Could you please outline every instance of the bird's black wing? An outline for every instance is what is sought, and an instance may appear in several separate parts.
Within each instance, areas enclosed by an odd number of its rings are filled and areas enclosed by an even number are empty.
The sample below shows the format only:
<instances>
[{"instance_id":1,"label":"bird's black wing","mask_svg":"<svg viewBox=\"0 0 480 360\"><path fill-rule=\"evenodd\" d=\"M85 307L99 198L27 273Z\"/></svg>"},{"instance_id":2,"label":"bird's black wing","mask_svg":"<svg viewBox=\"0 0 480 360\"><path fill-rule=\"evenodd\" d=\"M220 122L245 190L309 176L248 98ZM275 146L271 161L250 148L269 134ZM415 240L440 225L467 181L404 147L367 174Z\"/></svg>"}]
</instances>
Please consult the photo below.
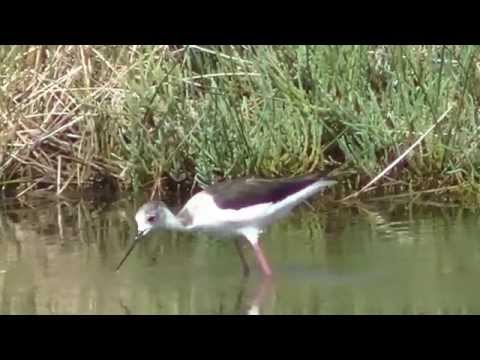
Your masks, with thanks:
<instances>
[{"instance_id":1,"label":"bird's black wing","mask_svg":"<svg viewBox=\"0 0 480 360\"><path fill-rule=\"evenodd\" d=\"M295 193L320 180L330 180L319 175L315 174L313 175L306 175L292 178L272 179L258 179L252 178L248 179L239 179L215 184L204 190L211 195L212 195L217 206L224 209L233 209L237 210L241 208L263 203L278 202Z\"/></svg>"}]
</instances>

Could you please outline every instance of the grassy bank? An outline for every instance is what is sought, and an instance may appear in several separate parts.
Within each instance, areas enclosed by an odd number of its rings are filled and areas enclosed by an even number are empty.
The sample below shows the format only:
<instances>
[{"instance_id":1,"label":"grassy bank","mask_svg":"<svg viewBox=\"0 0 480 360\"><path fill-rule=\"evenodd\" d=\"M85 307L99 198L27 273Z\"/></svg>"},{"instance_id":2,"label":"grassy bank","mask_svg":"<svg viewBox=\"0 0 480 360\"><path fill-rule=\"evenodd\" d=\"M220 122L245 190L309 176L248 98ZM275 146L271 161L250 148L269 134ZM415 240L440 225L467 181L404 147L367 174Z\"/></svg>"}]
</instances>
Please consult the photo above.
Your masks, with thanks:
<instances>
[{"instance_id":1,"label":"grassy bank","mask_svg":"<svg viewBox=\"0 0 480 360\"><path fill-rule=\"evenodd\" d=\"M180 187L185 190L234 176L288 176L318 170L331 171L340 176L344 195L357 190L378 174L421 136L450 105L453 109L414 150L375 185L388 192L445 188L472 201L479 201L480 143L480 68L479 47L465 46L140 46L1 46L0 51L0 186L14 196L26 196L45 192L61 194L71 190L134 191L144 187L158 192Z\"/></svg>"}]
</instances>

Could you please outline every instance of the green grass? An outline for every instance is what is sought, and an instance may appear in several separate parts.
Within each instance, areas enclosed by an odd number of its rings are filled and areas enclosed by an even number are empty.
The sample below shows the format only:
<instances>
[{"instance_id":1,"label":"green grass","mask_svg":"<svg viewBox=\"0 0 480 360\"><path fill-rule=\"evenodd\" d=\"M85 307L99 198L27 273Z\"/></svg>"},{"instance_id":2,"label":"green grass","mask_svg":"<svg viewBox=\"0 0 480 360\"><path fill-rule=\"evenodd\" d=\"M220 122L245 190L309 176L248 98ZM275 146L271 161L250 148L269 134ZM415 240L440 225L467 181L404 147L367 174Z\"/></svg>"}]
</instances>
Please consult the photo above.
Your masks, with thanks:
<instances>
[{"instance_id":1,"label":"green grass","mask_svg":"<svg viewBox=\"0 0 480 360\"><path fill-rule=\"evenodd\" d=\"M135 191L144 187L158 191L170 190L179 182L188 190L193 183L203 185L226 178L249 175L266 176L290 176L318 170L334 170L340 177L345 194L357 191L417 140L450 105L454 109L403 161L376 184L387 192L418 191L457 185L455 192L477 202L480 165L480 125L478 107L480 100L480 69L479 46L177 46L2 46L0 50L0 185L18 195L46 192L76 191L110 185L122 191Z\"/></svg>"}]
</instances>

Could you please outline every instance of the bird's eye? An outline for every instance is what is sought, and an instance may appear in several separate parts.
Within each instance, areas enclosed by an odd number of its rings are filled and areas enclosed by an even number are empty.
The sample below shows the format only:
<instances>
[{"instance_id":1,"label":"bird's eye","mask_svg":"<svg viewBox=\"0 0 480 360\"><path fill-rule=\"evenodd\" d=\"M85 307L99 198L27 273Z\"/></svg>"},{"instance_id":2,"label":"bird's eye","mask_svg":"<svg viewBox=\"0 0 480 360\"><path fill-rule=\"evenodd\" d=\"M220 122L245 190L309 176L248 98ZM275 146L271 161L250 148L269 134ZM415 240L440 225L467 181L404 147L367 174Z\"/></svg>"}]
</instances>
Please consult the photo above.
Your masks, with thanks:
<instances>
[{"instance_id":1,"label":"bird's eye","mask_svg":"<svg viewBox=\"0 0 480 360\"><path fill-rule=\"evenodd\" d=\"M148 216L147 218L147 222L152 223L155 221L156 217L152 215L153 216Z\"/></svg>"}]
</instances>

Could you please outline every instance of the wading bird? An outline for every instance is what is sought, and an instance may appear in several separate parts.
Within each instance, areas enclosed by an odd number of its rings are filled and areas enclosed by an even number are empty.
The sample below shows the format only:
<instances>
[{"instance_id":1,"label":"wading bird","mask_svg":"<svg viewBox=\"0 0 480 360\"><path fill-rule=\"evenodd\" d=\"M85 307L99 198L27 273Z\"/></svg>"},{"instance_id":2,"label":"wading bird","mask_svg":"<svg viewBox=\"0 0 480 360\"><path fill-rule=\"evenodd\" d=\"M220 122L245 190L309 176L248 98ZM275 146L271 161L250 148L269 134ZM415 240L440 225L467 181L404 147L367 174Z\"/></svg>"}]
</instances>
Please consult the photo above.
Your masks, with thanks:
<instances>
[{"instance_id":1,"label":"wading bird","mask_svg":"<svg viewBox=\"0 0 480 360\"><path fill-rule=\"evenodd\" d=\"M241 237L245 238L252 246L258 263L264 275L271 276L271 268L259 244L259 236L269 224L287 215L295 206L321 190L336 183L336 181L313 174L290 178L268 179L244 178L214 184L194 195L175 216L162 201L150 201L141 206L136 213L135 218L137 225L137 234L131 246L117 267L117 272L121 266L140 239L153 229L160 228L178 231L202 231L222 236L234 235L235 245L240 257L245 275L249 275L249 267L244 255L239 241Z\"/></svg>"}]
</instances>

